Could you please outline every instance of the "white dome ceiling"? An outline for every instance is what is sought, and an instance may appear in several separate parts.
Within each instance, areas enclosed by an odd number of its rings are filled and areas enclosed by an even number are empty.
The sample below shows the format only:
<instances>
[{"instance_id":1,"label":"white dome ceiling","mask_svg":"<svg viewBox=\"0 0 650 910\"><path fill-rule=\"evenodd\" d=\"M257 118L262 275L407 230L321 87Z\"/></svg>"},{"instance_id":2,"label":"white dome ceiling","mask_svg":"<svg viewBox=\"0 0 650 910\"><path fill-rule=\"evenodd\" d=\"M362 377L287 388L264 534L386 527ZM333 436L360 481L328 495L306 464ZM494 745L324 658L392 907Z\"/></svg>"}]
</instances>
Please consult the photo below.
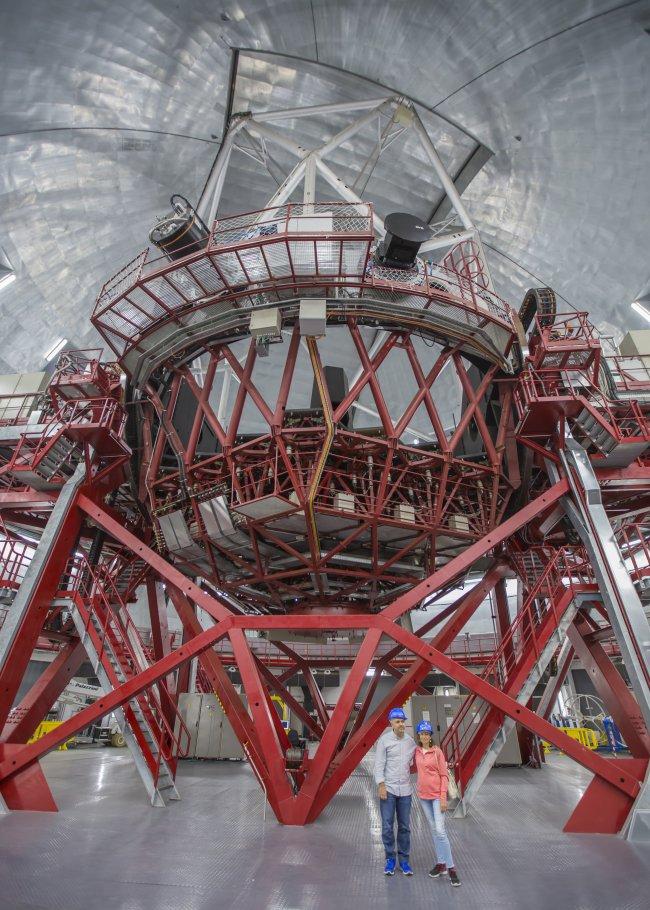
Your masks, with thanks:
<instances>
[{"instance_id":1,"label":"white dome ceiling","mask_svg":"<svg viewBox=\"0 0 650 910\"><path fill-rule=\"evenodd\" d=\"M16 281L0 288L0 371L39 369L49 348L61 337L80 348L99 344L88 318L102 283L145 246L148 230L175 191L197 200L219 146L226 110L248 103L252 110L382 96L382 86L412 98L430 121L451 170L476 141L494 153L462 196L483 237L498 291L516 307L526 287L548 283L573 306L590 310L595 320L619 331L644 325L629 305L650 283L648 255L649 169L650 0L624 3L521 0L412 0L409 4L376 0L241 0L235 3L200 0L122 0L32 0L28 7L0 0L0 246L16 272ZM423 161L405 147L393 180L378 172L366 198L377 193L379 211L430 206L417 187ZM243 155L235 164L221 206L229 212L261 207L274 187L272 179L255 181ZM233 49L241 49L237 93L230 99Z\"/></svg>"}]
</instances>

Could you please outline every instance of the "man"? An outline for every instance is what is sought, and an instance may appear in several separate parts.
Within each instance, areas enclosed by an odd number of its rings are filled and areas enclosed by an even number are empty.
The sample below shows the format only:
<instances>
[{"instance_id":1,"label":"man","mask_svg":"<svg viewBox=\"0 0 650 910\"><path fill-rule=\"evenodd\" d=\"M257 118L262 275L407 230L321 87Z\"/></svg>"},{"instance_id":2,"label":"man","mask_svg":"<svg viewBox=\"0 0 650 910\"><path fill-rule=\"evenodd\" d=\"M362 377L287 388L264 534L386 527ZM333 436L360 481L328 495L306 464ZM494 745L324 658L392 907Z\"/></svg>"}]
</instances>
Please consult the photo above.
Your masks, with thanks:
<instances>
[{"instance_id":1,"label":"man","mask_svg":"<svg viewBox=\"0 0 650 910\"><path fill-rule=\"evenodd\" d=\"M409 864L410 840L410 817L412 794L410 775L410 768L417 744L405 731L406 716L402 708L392 708L388 715L390 726L379 738L376 750L374 774L379 796L382 821L382 838L386 854L385 875L394 875L396 864L394 821L397 815L397 853L399 860L399 866L403 874L412 875L413 871Z\"/></svg>"}]
</instances>

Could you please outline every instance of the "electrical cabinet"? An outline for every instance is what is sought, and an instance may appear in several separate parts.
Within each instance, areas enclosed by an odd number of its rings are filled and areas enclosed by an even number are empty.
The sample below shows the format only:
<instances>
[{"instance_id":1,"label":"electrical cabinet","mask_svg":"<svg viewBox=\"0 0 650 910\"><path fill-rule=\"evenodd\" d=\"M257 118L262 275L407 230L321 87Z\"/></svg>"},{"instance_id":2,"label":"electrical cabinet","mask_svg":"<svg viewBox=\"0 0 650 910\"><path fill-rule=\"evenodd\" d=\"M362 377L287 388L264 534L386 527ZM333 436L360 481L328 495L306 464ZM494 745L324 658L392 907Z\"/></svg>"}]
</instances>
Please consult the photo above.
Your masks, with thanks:
<instances>
[{"instance_id":1,"label":"electrical cabinet","mask_svg":"<svg viewBox=\"0 0 650 910\"><path fill-rule=\"evenodd\" d=\"M215 695L199 693L182 693L179 698L179 711L190 734L190 746L187 758L218 759L244 759L244 753L238 740Z\"/></svg>"}]
</instances>

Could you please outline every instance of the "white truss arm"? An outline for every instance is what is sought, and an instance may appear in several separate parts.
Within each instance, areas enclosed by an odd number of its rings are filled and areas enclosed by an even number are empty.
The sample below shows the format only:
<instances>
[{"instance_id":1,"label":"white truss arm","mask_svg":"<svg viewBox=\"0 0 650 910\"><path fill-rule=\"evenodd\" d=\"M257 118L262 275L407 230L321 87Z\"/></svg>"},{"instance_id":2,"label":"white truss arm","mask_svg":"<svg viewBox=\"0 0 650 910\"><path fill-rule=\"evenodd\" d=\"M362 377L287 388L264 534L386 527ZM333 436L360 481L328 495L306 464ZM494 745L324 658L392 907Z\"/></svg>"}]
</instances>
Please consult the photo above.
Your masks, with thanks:
<instances>
[{"instance_id":1,"label":"white truss arm","mask_svg":"<svg viewBox=\"0 0 650 910\"><path fill-rule=\"evenodd\" d=\"M269 126L260 122L255 118L250 117L246 119L245 124L247 132L260 138L264 138L278 145L293 154L302 159L309 155L311 150L307 149L290 139L285 135Z\"/></svg>"},{"instance_id":2,"label":"white truss arm","mask_svg":"<svg viewBox=\"0 0 650 910\"><path fill-rule=\"evenodd\" d=\"M466 209L454 184L443 164L416 110L414 109L413 128L416 132L434 168L451 203L466 230L473 232L473 237L479 248L484 273L490 290L494 290L492 279L480 236Z\"/></svg>"},{"instance_id":3,"label":"white truss arm","mask_svg":"<svg viewBox=\"0 0 650 910\"><path fill-rule=\"evenodd\" d=\"M426 153L430 160L447 195L459 217L465 229L474 231L475 227L466 209L454 184L444 166L417 112L413 109L413 121L412 126L417 134Z\"/></svg>"},{"instance_id":4,"label":"white truss arm","mask_svg":"<svg viewBox=\"0 0 650 910\"><path fill-rule=\"evenodd\" d=\"M273 195L266 203L263 216L266 219L273 216L266 210L284 205L305 176L305 172L309 161L309 157L298 162Z\"/></svg>"},{"instance_id":5,"label":"white truss arm","mask_svg":"<svg viewBox=\"0 0 650 910\"><path fill-rule=\"evenodd\" d=\"M381 105L388 98L380 98L358 101L328 104L297 108L285 109L254 114L257 122L280 122L287 119L294 119L324 113L342 113L350 111L365 110Z\"/></svg>"},{"instance_id":6,"label":"white truss arm","mask_svg":"<svg viewBox=\"0 0 650 910\"><path fill-rule=\"evenodd\" d=\"M324 157L358 132L376 117L381 115L382 112L388 110L396 104L398 98L390 98L383 102L363 116L354 121L338 133L316 150L321 157Z\"/></svg>"},{"instance_id":7,"label":"white truss arm","mask_svg":"<svg viewBox=\"0 0 650 910\"><path fill-rule=\"evenodd\" d=\"M344 201L365 206L368 205L355 193L322 161L318 155L314 155L314 159L316 163L316 167L323 177ZM385 234L385 229L381 220L373 210L373 222L375 230L382 238Z\"/></svg>"},{"instance_id":8,"label":"white truss arm","mask_svg":"<svg viewBox=\"0 0 650 910\"><path fill-rule=\"evenodd\" d=\"M420 254L443 248L461 242L475 238L477 231L471 230L454 232L435 237L421 245L420 249Z\"/></svg>"}]
</instances>

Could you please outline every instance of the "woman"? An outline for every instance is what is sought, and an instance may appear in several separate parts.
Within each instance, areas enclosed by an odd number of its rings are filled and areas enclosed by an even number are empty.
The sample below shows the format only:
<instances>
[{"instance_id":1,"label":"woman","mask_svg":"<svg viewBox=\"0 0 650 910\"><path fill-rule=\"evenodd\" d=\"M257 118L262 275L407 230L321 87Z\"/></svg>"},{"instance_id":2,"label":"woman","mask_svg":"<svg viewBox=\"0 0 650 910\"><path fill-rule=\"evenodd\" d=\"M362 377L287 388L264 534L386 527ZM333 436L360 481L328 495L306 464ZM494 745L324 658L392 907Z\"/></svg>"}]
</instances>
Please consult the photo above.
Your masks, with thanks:
<instances>
[{"instance_id":1,"label":"woman","mask_svg":"<svg viewBox=\"0 0 650 910\"><path fill-rule=\"evenodd\" d=\"M441 749L433 743L432 726L428 721L421 721L416 728L418 746L415 753L415 761L417 773L417 793L432 833L437 862L429 874L433 879L448 873L452 886L460 886L460 881L454 865L450 844L445 829L445 814L447 807L448 771L445 757Z\"/></svg>"}]
</instances>

